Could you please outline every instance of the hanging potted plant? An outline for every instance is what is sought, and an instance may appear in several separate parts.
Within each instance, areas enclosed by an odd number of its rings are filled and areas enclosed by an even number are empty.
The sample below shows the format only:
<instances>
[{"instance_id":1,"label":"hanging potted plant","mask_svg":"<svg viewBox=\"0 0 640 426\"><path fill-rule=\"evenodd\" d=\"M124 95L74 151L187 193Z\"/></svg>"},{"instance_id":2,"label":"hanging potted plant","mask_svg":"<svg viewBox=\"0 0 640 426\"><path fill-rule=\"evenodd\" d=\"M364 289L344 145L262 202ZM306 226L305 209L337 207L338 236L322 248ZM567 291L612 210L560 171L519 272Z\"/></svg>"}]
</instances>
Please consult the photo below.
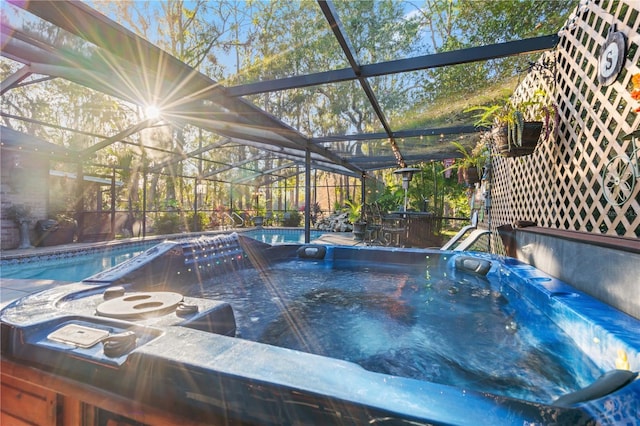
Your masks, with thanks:
<instances>
[{"instance_id":1,"label":"hanging potted plant","mask_svg":"<svg viewBox=\"0 0 640 426\"><path fill-rule=\"evenodd\" d=\"M478 111L477 121L473 124L477 127L491 128L493 139L496 145L496 150L502 155L508 157L516 157L533 154L543 134L543 141L548 139L551 133L553 119L557 118L557 111L544 90L537 90L530 99L515 105L508 99L501 103L487 106L476 106L469 108L464 112Z\"/></svg>"},{"instance_id":2,"label":"hanging potted plant","mask_svg":"<svg viewBox=\"0 0 640 426\"><path fill-rule=\"evenodd\" d=\"M457 159L454 165L445 169L445 171L457 167L458 171L458 179L460 183L465 183L469 186L472 186L476 183L480 182L481 171L484 165L485 157L485 146L483 142L479 142L470 152L463 144L454 141L452 143L463 157Z\"/></svg>"}]
</instances>

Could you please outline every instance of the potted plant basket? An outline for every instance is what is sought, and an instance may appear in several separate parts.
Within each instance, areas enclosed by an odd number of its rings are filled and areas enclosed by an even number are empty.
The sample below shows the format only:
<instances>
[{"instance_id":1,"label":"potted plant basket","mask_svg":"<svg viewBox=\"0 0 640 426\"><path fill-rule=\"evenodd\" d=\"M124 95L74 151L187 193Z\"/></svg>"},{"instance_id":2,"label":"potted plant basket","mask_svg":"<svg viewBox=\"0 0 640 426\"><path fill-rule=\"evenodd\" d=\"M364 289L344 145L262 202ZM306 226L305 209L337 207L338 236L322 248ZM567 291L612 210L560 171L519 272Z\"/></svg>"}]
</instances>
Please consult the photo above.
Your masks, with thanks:
<instances>
[{"instance_id":1,"label":"potted plant basket","mask_svg":"<svg viewBox=\"0 0 640 426\"><path fill-rule=\"evenodd\" d=\"M518 157L533 154L543 134L543 141L549 138L552 126L552 118L557 118L557 110L543 90L537 90L530 99L515 106L509 98L501 103L487 106L483 105L469 108L464 112L478 111L474 125L478 127L492 128L491 132L497 151L504 157Z\"/></svg>"},{"instance_id":2,"label":"potted plant basket","mask_svg":"<svg viewBox=\"0 0 640 426\"><path fill-rule=\"evenodd\" d=\"M492 130L492 136L496 145L496 149L503 157L519 157L529 155L533 153L537 147L542 133L542 122L537 121L531 122L526 122L519 118L516 124L511 127L507 125L503 125L496 127Z\"/></svg>"},{"instance_id":3,"label":"potted plant basket","mask_svg":"<svg viewBox=\"0 0 640 426\"><path fill-rule=\"evenodd\" d=\"M480 182L481 171L483 167L485 159L485 147L484 143L480 142L470 151L464 146L458 142L453 141L452 144L456 147L458 152L462 154L462 158L456 159L456 164L444 170L448 170L456 166L458 170L458 178L460 183L465 183L469 186L472 186L476 183Z\"/></svg>"},{"instance_id":4,"label":"potted plant basket","mask_svg":"<svg viewBox=\"0 0 640 426\"><path fill-rule=\"evenodd\" d=\"M367 223L362 216L362 204L347 200L345 203L347 207L348 217L353 226L353 234L354 240L363 240L366 229Z\"/></svg>"}]
</instances>

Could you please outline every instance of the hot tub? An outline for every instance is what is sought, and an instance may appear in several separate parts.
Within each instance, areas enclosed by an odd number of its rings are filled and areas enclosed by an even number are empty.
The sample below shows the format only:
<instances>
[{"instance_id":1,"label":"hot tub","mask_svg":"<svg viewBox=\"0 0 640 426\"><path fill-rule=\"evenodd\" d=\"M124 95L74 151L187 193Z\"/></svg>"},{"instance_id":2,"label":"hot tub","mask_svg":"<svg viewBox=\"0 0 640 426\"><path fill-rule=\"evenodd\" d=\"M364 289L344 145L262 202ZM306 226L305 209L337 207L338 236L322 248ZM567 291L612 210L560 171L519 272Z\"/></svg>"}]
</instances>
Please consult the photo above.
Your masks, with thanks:
<instances>
[{"instance_id":1,"label":"hot tub","mask_svg":"<svg viewBox=\"0 0 640 426\"><path fill-rule=\"evenodd\" d=\"M640 384L634 372L640 370L640 322L519 261L482 254L406 249L304 245L297 244L272 246L236 235L164 242L131 260L79 283L66 285L21 299L6 307L1 314L3 357L161 408L191 419L269 424L477 424L480 418L484 424L580 424L595 420L605 423L637 421Z\"/></svg>"}]
</instances>

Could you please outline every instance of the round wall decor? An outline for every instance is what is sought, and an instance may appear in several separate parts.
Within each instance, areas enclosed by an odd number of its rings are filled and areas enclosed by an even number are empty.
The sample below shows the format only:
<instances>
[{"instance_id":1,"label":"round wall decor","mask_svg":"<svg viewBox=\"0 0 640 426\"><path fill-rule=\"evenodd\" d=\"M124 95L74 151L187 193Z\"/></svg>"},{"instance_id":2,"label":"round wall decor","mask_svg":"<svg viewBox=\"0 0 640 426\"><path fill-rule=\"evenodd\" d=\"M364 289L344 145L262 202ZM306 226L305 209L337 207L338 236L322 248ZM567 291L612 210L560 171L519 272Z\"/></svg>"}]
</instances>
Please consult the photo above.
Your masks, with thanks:
<instances>
[{"instance_id":1,"label":"round wall decor","mask_svg":"<svg viewBox=\"0 0 640 426\"><path fill-rule=\"evenodd\" d=\"M602 47L599 60L598 75L598 80L602 85L607 86L614 82L622 69L626 56L626 39L623 33L615 31L615 25L612 25L609 30L606 41Z\"/></svg>"}]
</instances>

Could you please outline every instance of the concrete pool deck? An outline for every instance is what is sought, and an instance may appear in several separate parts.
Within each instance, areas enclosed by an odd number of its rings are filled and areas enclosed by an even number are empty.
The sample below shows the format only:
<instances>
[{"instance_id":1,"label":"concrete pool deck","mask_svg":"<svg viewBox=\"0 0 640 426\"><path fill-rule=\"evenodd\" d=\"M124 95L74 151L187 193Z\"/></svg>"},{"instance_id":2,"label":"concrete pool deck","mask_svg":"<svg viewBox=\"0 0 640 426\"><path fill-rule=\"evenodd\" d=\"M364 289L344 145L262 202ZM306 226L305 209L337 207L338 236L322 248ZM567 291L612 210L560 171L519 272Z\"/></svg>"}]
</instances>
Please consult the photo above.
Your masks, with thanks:
<instances>
[{"instance_id":1,"label":"concrete pool deck","mask_svg":"<svg viewBox=\"0 0 640 426\"><path fill-rule=\"evenodd\" d=\"M9 303L15 300L36 292L43 291L56 286L69 283L65 281L50 280L44 279L20 279L2 278L0 281L0 309L4 308Z\"/></svg>"},{"instance_id":2,"label":"concrete pool deck","mask_svg":"<svg viewBox=\"0 0 640 426\"><path fill-rule=\"evenodd\" d=\"M40 291L46 290L55 286L70 283L67 281L61 281L45 279L24 279L2 278L1 269L0 270L0 310L12 301ZM71 250L87 249L98 247L106 247L127 241L145 241L145 239L137 239L117 240L104 242L90 243L76 243L45 247L36 247L24 249L3 250L0 254L0 259L28 256L36 256ZM352 246L364 243L363 242L354 240L351 232L337 232L324 234L319 238L310 242L316 244L337 245L348 245ZM276 229L274 228L264 228L267 229ZM152 239L148 237L146 240Z\"/></svg>"}]
</instances>

